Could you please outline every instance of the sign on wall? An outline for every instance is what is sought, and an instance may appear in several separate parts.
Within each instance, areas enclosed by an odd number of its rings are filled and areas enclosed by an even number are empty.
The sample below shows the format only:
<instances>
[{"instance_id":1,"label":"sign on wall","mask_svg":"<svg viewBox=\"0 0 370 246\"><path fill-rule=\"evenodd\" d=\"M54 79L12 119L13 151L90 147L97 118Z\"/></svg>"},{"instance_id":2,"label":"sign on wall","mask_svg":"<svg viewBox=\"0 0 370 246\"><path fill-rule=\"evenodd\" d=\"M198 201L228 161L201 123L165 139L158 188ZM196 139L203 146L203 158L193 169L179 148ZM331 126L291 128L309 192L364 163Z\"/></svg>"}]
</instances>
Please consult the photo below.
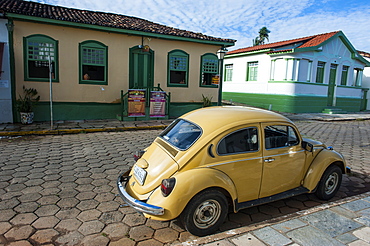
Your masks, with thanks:
<instances>
[{"instance_id":1,"label":"sign on wall","mask_svg":"<svg viewBox=\"0 0 370 246\"><path fill-rule=\"evenodd\" d=\"M165 92L161 91L151 91L150 104L150 117L165 117L165 103L166 101L165 96Z\"/></svg>"},{"instance_id":2,"label":"sign on wall","mask_svg":"<svg viewBox=\"0 0 370 246\"><path fill-rule=\"evenodd\" d=\"M129 89L128 92L128 116L131 117L141 117L145 116L145 94L146 90L134 89Z\"/></svg>"}]
</instances>

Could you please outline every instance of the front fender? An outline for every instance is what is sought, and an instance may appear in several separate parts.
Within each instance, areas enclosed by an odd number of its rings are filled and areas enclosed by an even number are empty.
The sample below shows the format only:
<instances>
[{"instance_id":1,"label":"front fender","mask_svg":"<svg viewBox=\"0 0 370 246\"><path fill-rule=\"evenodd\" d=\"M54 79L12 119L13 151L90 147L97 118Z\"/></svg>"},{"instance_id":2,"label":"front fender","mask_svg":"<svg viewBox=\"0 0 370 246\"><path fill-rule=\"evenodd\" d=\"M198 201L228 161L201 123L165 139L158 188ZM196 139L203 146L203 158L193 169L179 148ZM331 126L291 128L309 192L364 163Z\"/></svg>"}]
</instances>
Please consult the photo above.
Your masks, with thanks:
<instances>
[{"instance_id":1,"label":"front fender","mask_svg":"<svg viewBox=\"0 0 370 246\"><path fill-rule=\"evenodd\" d=\"M164 208L165 210L164 214L160 216L145 214L145 217L156 220L171 220L179 216L191 199L199 192L208 188L214 187L221 188L227 191L231 197L232 200L235 200L237 196L236 190L234 184L226 174L217 170L209 168L198 168L189 170L175 174L176 182L174 189L168 197L163 196L159 187L154 191L148 200L147 203Z\"/></svg>"},{"instance_id":2,"label":"front fender","mask_svg":"<svg viewBox=\"0 0 370 246\"><path fill-rule=\"evenodd\" d=\"M312 192L316 187L326 169L332 164L335 163L340 167L343 173L345 173L346 167L345 161L341 154L337 152L332 150L324 149L317 155L309 167L307 171L304 179L303 186L310 190Z\"/></svg>"}]
</instances>

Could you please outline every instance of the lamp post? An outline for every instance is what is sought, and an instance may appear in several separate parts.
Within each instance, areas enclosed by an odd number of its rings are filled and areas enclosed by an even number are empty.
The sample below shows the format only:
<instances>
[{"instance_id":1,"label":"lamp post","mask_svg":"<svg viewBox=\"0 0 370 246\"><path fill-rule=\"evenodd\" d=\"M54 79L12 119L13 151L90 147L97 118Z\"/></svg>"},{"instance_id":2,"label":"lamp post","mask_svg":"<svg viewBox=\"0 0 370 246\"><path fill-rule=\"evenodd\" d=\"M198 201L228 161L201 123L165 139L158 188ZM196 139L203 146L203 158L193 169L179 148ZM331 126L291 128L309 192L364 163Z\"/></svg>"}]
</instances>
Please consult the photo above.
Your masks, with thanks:
<instances>
[{"instance_id":1,"label":"lamp post","mask_svg":"<svg viewBox=\"0 0 370 246\"><path fill-rule=\"evenodd\" d=\"M220 73L219 80L219 86L218 97L218 101L217 105L220 106L222 105L222 91L223 73L223 63L224 57L227 51L228 50L224 47L221 48L221 49L217 51L217 55L219 60L219 75Z\"/></svg>"}]
</instances>

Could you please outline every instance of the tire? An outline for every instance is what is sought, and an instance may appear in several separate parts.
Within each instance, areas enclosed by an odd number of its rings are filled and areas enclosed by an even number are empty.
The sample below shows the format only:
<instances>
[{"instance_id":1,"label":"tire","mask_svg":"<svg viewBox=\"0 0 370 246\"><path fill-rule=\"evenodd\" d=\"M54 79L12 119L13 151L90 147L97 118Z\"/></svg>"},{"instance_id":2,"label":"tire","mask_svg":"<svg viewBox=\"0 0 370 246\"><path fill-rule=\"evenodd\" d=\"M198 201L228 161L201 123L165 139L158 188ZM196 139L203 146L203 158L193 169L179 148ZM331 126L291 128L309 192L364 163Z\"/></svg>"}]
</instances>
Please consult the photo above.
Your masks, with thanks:
<instances>
[{"instance_id":1,"label":"tire","mask_svg":"<svg viewBox=\"0 0 370 246\"><path fill-rule=\"evenodd\" d=\"M342 180L342 173L341 169L337 166L336 165L332 165L327 168L318 184L317 189L315 193L318 198L322 200L329 200L334 197L340 187Z\"/></svg>"},{"instance_id":2,"label":"tire","mask_svg":"<svg viewBox=\"0 0 370 246\"><path fill-rule=\"evenodd\" d=\"M220 191L214 190L206 190L199 193L193 197L184 210L180 216L180 218L186 230L187 230L192 234L198 236L203 236L208 235L216 231L221 225L224 222L228 212L228 205L226 197Z\"/></svg>"}]
</instances>

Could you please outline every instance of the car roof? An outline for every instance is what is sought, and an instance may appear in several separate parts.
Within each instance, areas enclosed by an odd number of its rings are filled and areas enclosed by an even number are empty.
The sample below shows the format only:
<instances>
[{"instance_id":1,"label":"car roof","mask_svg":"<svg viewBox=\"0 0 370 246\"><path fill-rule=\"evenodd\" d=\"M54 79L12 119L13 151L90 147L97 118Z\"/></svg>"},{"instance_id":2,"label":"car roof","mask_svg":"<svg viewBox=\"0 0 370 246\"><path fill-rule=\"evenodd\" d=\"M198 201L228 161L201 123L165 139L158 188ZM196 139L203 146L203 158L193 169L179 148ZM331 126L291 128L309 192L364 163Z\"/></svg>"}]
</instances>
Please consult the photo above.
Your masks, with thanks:
<instances>
[{"instance_id":1,"label":"car roof","mask_svg":"<svg viewBox=\"0 0 370 246\"><path fill-rule=\"evenodd\" d=\"M192 111L183 115L181 118L192 122L198 125L204 129L214 130L228 125L233 126L238 125L238 123L243 123L274 122L286 122L293 123L289 119L282 115L274 112L262 109L250 107L234 106L219 106L217 107L208 107Z\"/></svg>"}]
</instances>

